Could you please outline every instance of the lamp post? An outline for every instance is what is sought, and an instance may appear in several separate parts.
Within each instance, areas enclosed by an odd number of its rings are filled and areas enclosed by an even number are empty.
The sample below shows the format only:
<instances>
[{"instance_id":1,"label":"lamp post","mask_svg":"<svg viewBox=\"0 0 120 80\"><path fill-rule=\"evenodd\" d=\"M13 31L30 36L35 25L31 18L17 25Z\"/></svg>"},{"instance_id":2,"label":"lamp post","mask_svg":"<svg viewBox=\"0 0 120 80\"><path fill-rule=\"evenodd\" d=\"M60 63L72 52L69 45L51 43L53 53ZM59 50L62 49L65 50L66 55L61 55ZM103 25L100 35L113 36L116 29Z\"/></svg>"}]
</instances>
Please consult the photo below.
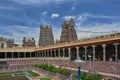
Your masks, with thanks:
<instances>
[{"instance_id":1,"label":"lamp post","mask_svg":"<svg viewBox=\"0 0 120 80\"><path fill-rule=\"evenodd\" d=\"M81 77L80 78L81 75L80 69L81 65L85 62L83 60L77 59L73 62L75 62L78 68L78 80L82 80L80 79Z\"/></svg>"}]
</instances>

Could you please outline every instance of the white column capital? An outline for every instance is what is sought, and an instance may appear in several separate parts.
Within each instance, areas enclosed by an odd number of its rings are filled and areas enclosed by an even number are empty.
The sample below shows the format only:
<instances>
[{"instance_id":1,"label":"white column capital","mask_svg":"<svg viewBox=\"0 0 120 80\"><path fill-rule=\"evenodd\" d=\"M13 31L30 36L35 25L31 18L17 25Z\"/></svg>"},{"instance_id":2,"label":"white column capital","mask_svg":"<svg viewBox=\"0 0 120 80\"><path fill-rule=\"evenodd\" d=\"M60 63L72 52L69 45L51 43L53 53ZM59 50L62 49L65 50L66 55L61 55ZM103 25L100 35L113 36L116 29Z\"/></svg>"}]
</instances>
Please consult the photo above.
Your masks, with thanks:
<instances>
[{"instance_id":1,"label":"white column capital","mask_svg":"<svg viewBox=\"0 0 120 80\"><path fill-rule=\"evenodd\" d=\"M68 50L71 50L71 48L68 48Z\"/></svg>"},{"instance_id":2,"label":"white column capital","mask_svg":"<svg viewBox=\"0 0 120 80\"><path fill-rule=\"evenodd\" d=\"M117 46L118 45L120 44L120 43L114 43L113 45Z\"/></svg>"},{"instance_id":3,"label":"white column capital","mask_svg":"<svg viewBox=\"0 0 120 80\"><path fill-rule=\"evenodd\" d=\"M97 47L95 46L97 45L92 45L93 48Z\"/></svg>"},{"instance_id":4,"label":"white column capital","mask_svg":"<svg viewBox=\"0 0 120 80\"><path fill-rule=\"evenodd\" d=\"M102 44L102 47L106 47L108 45L106 44Z\"/></svg>"},{"instance_id":5,"label":"white column capital","mask_svg":"<svg viewBox=\"0 0 120 80\"><path fill-rule=\"evenodd\" d=\"M89 48L87 47L89 46L84 46L85 49Z\"/></svg>"},{"instance_id":6,"label":"white column capital","mask_svg":"<svg viewBox=\"0 0 120 80\"><path fill-rule=\"evenodd\" d=\"M79 46L77 46L76 49L79 49Z\"/></svg>"}]
</instances>

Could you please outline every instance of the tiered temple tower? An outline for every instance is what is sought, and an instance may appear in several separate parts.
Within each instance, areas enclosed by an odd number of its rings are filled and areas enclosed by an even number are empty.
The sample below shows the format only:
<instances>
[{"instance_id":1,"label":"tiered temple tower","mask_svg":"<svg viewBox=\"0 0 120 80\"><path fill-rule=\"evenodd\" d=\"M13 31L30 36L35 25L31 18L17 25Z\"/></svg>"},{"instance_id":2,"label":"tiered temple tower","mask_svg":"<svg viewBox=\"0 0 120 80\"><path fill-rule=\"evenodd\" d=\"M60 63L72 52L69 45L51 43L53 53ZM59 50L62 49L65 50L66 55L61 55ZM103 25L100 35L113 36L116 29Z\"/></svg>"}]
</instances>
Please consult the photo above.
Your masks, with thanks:
<instances>
[{"instance_id":1,"label":"tiered temple tower","mask_svg":"<svg viewBox=\"0 0 120 80\"><path fill-rule=\"evenodd\" d=\"M40 34L39 41L38 45L41 46L51 45L54 44L54 40L53 36L52 27L47 25L41 25L40 28Z\"/></svg>"},{"instance_id":2,"label":"tiered temple tower","mask_svg":"<svg viewBox=\"0 0 120 80\"><path fill-rule=\"evenodd\" d=\"M59 43L67 42L76 41L78 40L75 28L74 29L75 24L73 19L69 19L71 20L65 21L62 25L62 30Z\"/></svg>"}]
</instances>

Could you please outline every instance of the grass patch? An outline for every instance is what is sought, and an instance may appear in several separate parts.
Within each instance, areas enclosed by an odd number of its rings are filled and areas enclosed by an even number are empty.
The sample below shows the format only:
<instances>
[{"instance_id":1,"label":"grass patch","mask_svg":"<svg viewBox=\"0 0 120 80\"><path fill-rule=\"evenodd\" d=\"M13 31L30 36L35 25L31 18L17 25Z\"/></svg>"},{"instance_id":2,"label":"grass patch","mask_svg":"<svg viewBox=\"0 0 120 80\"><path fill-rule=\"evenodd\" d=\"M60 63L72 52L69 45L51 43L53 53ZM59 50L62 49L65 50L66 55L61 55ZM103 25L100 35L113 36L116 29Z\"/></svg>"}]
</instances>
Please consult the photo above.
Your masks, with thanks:
<instances>
[{"instance_id":1,"label":"grass patch","mask_svg":"<svg viewBox=\"0 0 120 80\"><path fill-rule=\"evenodd\" d=\"M22 75L20 74L24 75L24 72L26 72L30 74L30 76L39 76L39 74L34 72L31 70L27 71L22 71L10 72L6 72L0 73L0 76L13 75L11 74Z\"/></svg>"},{"instance_id":2,"label":"grass patch","mask_svg":"<svg viewBox=\"0 0 120 80\"><path fill-rule=\"evenodd\" d=\"M40 80L53 80L50 78L40 78Z\"/></svg>"},{"instance_id":3,"label":"grass patch","mask_svg":"<svg viewBox=\"0 0 120 80\"><path fill-rule=\"evenodd\" d=\"M41 76L39 74L32 71L33 70L28 70L30 71L26 71L32 76Z\"/></svg>"},{"instance_id":4,"label":"grass patch","mask_svg":"<svg viewBox=\"0 0 120 80\"><path fill-rule=\"evenodd\" d=\"M24 71L16 71L14 72L4 72L0 73L0 76L9 75L16 73L20 73Z\"/></svg>"}]
</instances>

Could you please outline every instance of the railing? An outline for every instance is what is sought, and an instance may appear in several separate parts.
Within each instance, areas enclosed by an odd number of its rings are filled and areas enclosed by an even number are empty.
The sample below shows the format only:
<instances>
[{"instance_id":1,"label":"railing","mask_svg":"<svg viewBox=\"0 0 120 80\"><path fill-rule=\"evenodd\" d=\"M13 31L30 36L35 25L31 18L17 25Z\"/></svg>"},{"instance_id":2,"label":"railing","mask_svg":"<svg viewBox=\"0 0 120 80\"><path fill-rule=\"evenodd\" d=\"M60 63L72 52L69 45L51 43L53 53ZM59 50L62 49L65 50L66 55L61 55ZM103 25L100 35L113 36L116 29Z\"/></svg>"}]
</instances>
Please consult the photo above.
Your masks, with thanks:
<instances>
[{"instance_id":1,"label":"railing","mask_svg":"<svg viewBox=\"0 0 120 80\"><path fill-rule=\"evenodd\" d=\"M14 47L10 48L0 49L1 52L5 50L8 51L12 51L12 50L16 52L17 51L23 51L21 52L27 51L32 52L30 51L35 51L43 49L55 48L59 47L70 46L79 44L83 44L92 43L106 41L118 39L120 39L120 33L115 33L113 34L112 34L100 36L89 38L79 40L70 42L60 43L52 45L50 45L42 47L43 46L37 47Z\"/></svg>"},{"instance_id":2,"label":"railing","mask_svg":"<svg viewBox=\"0 0 120 80\"><path fill-rule=\"evenodd\" d=\"M45 46L40 48L45 48L57 46L65 45L78 43L91 42L95 41L93 42L99 41L103 41L113 39L118 39L116 38L120 39L120 33L114 33L116 34L111 34L107 35L94 37L90 38L83 39L76 41L68 42L62 43L51 45Z\"/></svg>"}]
</instances>

